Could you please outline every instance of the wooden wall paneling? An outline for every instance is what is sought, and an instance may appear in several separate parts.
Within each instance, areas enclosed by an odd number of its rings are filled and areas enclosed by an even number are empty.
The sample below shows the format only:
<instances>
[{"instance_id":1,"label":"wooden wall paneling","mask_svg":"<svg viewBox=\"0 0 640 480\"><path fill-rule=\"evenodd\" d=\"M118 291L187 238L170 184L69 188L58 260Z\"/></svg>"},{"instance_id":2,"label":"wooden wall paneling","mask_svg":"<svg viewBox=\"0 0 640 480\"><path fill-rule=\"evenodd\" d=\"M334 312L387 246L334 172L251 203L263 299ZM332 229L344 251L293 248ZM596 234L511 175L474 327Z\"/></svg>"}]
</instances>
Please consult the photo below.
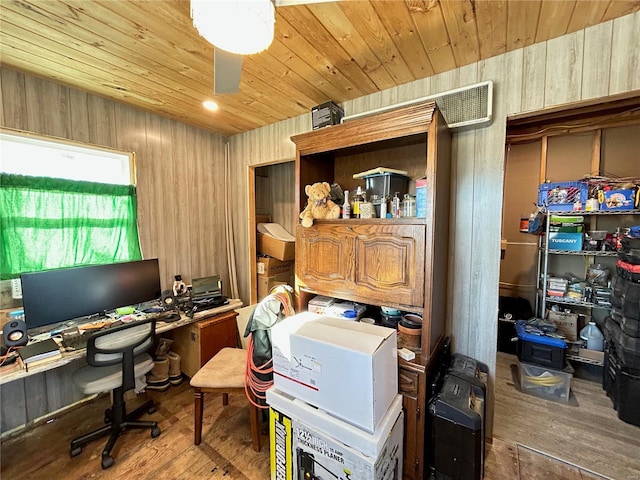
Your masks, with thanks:
<instances>
[{"instance_id":1,"label":"wooden wall paneling","mask_svg":"<svg viewBox=\"0 0 640 480\"><path fill-rule=\"evenodd\" d=\"M87 97L89 132L89 142L96 145L107 146L111 146L116 145L116 130L115 107L114 102L97 96L89 95Z\"/></svg>"},{"instance_id":2,"label":"wooden wall paneling","mask_svg":"<svg viewBox=\"0 0 640 480\"><path fill-rule=\"evenodd\" d=\"M88 110L87 99L88 95L84 92L73 89L69 89L70 124L71 137L74 141L86 143L90 143Z\"/></svg>"},{"instance_id":3,"label":"wooden wall paneling","mask_svg":"<svg viewBox=\"0 0 640 480\"><path fill-rule=\"evenodd\" d=\"M2 100L4 115L4 126L21 130L27 130L28 126L25 75L16 71L0 68L0 72L2 80Z\"/></svg>"},{"instance_id":4,"label":"wooden wall paneling","mask_svg":"<svg viewBox=\"0 0 640 480\"><path fill-rule=\"evenodd\" d=\"M147 199L148 209L148 215L144 230L158 232L145 238L143 245L143 255L159 258L161 276L163 289L170 289L175 273L175 263L168 264L170 254L166 248L166 244L163 240L165 233L174 226L165 222L165 202L168 198L167 191L163 183L166 175L166 164L171 161L170 152L170 138L166 129L169 121L146 113L145 123L146 129L144 154L136 153L138 168L138 192L139 196ZM141 234L144 228L140 225Z\"/></svg>"},{"instance_id":5,"label":"wooden wall paneling","mask_svg":"<svg viewBox=\"0 0 640 480\"><path fill-rule=\"evenodd\" d=\"M611 62L610 71L609 94L612 94L640 89L640 62L636 59L640 58L640 44L637 40L640 36L640 12L629 15L613 20L613 32L611 50Z\"/></svg>"},{"instance_id":6,"label":"wooden wall paneling","mask_svg":"<svg viewBox=\"0 0 640 480\"><path fill-rule=\"evenodd\" d=\"M271 180L269 174L269 167L260 167L256 169L255 182L255 213L259 215L272 215L271 206Z\"/></svg>"},{"instance_id":7,"label":"wooden wall paneling","mask_svg":"<svg viewBox=\"0 0 640 480\"><path fill-rule=\"evenodd\" d=\"M537 110L545 107L545 86L546 70L547 42L530 45L523 49L523 73L521 94L522 100L522 111L528 111Z\"/></svg>"},{"instance_id":8,"label":"wooden wall paneling","mask_svg":"<svg viewBox=\"0 0 640 480\"><path fill-rule=\"evenodd\" d=\"M5 119L5 115L4 98L2 85L4 80L3 79L2 71L0 71L0 124L5 125L8 123Z\"/></svg>"},{"instance_id":9,"label":"wooden wall paneling","mask_svg":"<svg viewBox=\"0 0 640 480\"><path fill-rule=\"evenodd\" d=\"M269 176L271 180L270 197L271 212L273 221L282 225L290 234L295 235L295 227L298 222L298 212L295 211L295 188L292 188L295 183L295 161L288 162L271 165L269 168Z\"/></svg>"},{"instance_id":10,"label":"wooden wall paneling","mask_svg":"<svg viewBox=\"0 0 640 480\"><path fill-rule=\"evenodd\" d=\"M471 233L474 227L474 221L479 221L474 216L473 191L474 186L473 181L476 158L475 152L478 130L467 130L452 135L452 160L451 169L449 251L448 305L447 334L451 335L454 351L468 351L474 339L469 337L470 298L460 298L461 292L469 290L472 280L469 261L473 248ZM478 63L460 68L455 77L450 73L448 77L443 74L433 77L431 84L434 92L440 92L447 89L456 88L462 83L471 84L478 82Z\"/></svg>"},{"instance_id":11,"label":"wooden wall paneling","mask_svg":"<svg viewBox=\"0 0 640 480\"><path fill-rule=\"evenodd\" d=\"M27 109L27 130L47 135L64 138L71 139L69 104L69 88L31 76L25 76L25 87L27 94L25 98Z\"/></svg>"},{"instance_id":12,"label":"wooden wall paneling","mask_svg":"<svg viewBox=\"0 0 640 480\"><path fill-rule=\"evenodd\" d=\"M484 79L494 79L497 85L505 86L504 94L494 99L494 121L487 129L487 135L476 146L476 156L473 197L474 201L474 214L479 218L500 218L502 210L504 178L506 115L511 111L521 108L518 92L522 90L522 56L520 52L509 53L480 62L478 66L479 78ZM469 295L472 300L471 320L479 319L471 323L472 335L476 340L469 350L471 356L484 359L492 373L487 390L488 404L493 405L493 375L495 371L495 362L498 308L498 294L501 232L499 228L490 228L474 228L473 235L474 252L471 258L473 281ZM487 416L487 435L492 436L493 409L489 409ZM486 335L485 331L492 331L494 335ZM514 93L508 93L511 87Z\"/></svg>"},{"instance_id":13,"label":"wooden wall paneling","mask_svg":"<svg viewBox=\"0 0 640 480\"><path fill-rule=\"evenodd\" d=\"M6 432L27 423L27 413L25 393L25 381L22 379L4 384L0 387L1 391L0 400L0 432Z\"/></svg>"},{"instance_id":14,"label":"wooden wall paneling","mask_svg":"<svg viewBox=\"0 0 640 480\"><path fill-rule=\"evenodd\" d=\"M172 255L175 259L176 265L181 265L183 270L182 274L185 281L189 283L193 278L190 252L192 239L190 228L194 204L191 173L194 161L192 152L187 152L186 146L187 142L186 125L172 122L171 127L171 146L172 152L170 166L172 173L173 184L168 186L168 191L175 192L180 201L166 201L164 207L174 219L174 228L166 232L167 236L168 246L172 251ZM196 230L197 225L193 225L194 236L203 233ZM217 186L211 186L213 190Z\"/></svg>"},{"instance_id":15,"label":"wooden wall paneling","mask_svg":"<svg viewBox=\"0 0 640 480\"><path fill-rule=\"evenodd\" d=\"M214 204L216 196L226 182L222 181L214 182L212 155L208 148L209 144L201 131L189 128L186 149L188 155L193 157L193 164L189 169L187 161L181 166L188 171L188 184L184 188L189 189L192 205L184 204L185 197L181 196L182 209L189 209L189 233L190 247L189 262L192 276L197 278L213 274L221 274L221 281L224 277L223 289L227 287L226 279L226 268L224 274L211 271L212 266L207 264L209 260L213 258L213 249L209 254L209 248L214 242L210 233L214 231L213 217L217 216ZM222 208L225 203L221 203L217 208Z\"/></svg>"},{"instance_id":16,"label":"wooden wall paneling","mask_svg":"<svg viewBox=\"0 0 640 480\"><path fill-rule=\"evenodd\" d=\"M547 46L545 89L545 107L565 103L581 100L583 51L584 43L584 30L581 31L548 41Z\"/></svg>"},{"instance_id":17,"label":"wooden wall paneling","mask_svg":"<svg viewBox=\"0 0 640 480\"><path fill-rule=\"evenodd\" d=\"M595 98L605 96L609 94L609 76L611 57L611 43L613 27L613 22L609 21L584 30L584 56L582 76L582 99Z\"/></svg>"},{"instance_id":18,"label":"wooden wall paneling","mask_svg":"<svg viewBox=\"0 0 640 480\"><path fill-rule=\"evenodd\" d=\"M225 188L216 189L213 196L208 190L204 195L208 197L206 203L213 213L208 219L212 231L217 231L222 223L225 227L230 230L230 238L233 238L233 232L237 224L228 224L226 220L225 207L233 211L235 207L234 203L228 204L228 196L242 180L236 177L228 177L228 165L225 165L225 152L228 147L226 138L215 136L209 138L208 145L209 154L205 158L205 168L209 173L204 179L215 185L225 184ZM226 242L226 233L224 229L220 229L220 234L213 237L215 241L207 240L208 252L208 258L217 260L217 269L220 273L221 278L225 280L228 285L230 272L226 268L229 264ZM235 249L235 241L232 245ZM238 288L234 287L234 293Z\"/></svg>"}]
</instances>

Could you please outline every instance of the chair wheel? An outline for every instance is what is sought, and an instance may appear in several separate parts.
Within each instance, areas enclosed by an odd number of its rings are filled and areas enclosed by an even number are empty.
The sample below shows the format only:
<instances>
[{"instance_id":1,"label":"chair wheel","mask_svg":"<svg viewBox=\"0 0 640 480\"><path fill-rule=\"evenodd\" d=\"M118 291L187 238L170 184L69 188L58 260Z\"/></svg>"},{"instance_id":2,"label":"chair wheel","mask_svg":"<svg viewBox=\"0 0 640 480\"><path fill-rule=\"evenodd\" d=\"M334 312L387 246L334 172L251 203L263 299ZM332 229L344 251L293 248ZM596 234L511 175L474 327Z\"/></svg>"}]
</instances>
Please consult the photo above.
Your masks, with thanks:
<instances>
[{"instance_id":1,"label":"chair wheel","mask_svg":"<svg viewBox=\"0 0 640 480\"><path fill-rule=\"evenodd\" d=\"M151 430L151 437L153 438L157 438L161 433L161 432L160 428L156 427Z\"/></svg>"},{"instance_id":2,"label":"chair wheel","mask_svg":"<svg viewBox=\"0 0 640 480\"><path fill-rule=\"evenodd\" d=\"M80 446L73 448L70 451L70 457L74 457L78 455L82 452L82 447Z\"/></svg>"},{"instance_id":3,"label":"chair wheel","mask_svg":"<svg viewBox=\"0 0 640 480\"><path fill-rule=\"evenodd\" d=\"M105 410L104 415L104 423L107 424L111 422L112 421L111 412L111 408L109 408Z\"/></svg>"},{"instance_id":4,"label":"chair wheel","mask_svg":"<svg viewBox=\"0 0 640 480\"><path fill-rule=\"evenodd\" d=\"M112 466L114 462L113 458L111 456L107 455L103 455L101 465L102 463L102 469L106 469Z\"/></svg>"},{"instance_id":5,"label":"chair wheel","mask_svg":"<svg viewBox=\"0 0 640 480\"><path fill-rule=\"evenodd\" d=\"M156 405L149 407L149 409L147 411L148 414L152 414L156 412L157 410L155 406Z\"/></svg>"}]
</instances>

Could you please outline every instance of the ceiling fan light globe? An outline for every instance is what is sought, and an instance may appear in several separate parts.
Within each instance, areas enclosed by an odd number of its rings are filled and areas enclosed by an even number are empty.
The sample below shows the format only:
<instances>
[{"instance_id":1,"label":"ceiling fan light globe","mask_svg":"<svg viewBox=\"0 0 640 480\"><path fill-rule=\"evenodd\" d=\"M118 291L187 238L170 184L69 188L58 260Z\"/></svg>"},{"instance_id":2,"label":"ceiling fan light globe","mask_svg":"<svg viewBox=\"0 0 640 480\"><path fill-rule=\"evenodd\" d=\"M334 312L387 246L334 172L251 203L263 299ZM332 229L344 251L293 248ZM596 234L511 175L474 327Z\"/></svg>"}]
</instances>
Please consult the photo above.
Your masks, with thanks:
<instances>
[{"instance_id":1,"label":"ceiling fan light globe","mask_svg":"<svg viewBox=\"0 0 640 480\"><path fill-rule=\"evenodd\" d=\"M195 27L200 35L216 47L229 52L243 55L257 53L268 48L273 39L275 18L274 6L271 0L191 0L191 16Z\"/></svg>"}]
</instances>

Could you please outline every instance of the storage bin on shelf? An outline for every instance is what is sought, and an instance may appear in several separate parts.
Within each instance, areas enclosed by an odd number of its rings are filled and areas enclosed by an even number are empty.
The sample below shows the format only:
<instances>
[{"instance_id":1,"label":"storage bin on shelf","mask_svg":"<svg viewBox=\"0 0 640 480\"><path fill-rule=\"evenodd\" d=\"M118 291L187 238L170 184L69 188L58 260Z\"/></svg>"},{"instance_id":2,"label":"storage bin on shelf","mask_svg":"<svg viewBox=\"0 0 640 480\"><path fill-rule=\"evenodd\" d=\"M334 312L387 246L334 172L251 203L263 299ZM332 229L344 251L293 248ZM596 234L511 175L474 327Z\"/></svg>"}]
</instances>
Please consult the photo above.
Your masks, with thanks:
<instances>
[{"instance_id":1,"label":"storage bin on shelf","mask_svg":"<svg viewBox=\"0 0 640 480\"><path fill-rule=\"evenodd\" d=\"M581 203L581 210L586 202L588 195L588 183L584 181L571 181L567 182L555 182L543 183L539 185L538 200L538 206L544 206L550 211L573 211L575 203Z\"/></svg>"},{"instance_id":2,"label":"storage bin on shelf","mask_svg":"<svg viewBox=\"0 0 640 480\"><path fill-rule=\"evenodd\" d=\"M520 383L522 391L539 397L554 400L568 401L570 393L570 386L573 375L573 368L568 364L561 370L554 369L544 366L536 365L519 361Z\"/></svg>"}]
</instances>

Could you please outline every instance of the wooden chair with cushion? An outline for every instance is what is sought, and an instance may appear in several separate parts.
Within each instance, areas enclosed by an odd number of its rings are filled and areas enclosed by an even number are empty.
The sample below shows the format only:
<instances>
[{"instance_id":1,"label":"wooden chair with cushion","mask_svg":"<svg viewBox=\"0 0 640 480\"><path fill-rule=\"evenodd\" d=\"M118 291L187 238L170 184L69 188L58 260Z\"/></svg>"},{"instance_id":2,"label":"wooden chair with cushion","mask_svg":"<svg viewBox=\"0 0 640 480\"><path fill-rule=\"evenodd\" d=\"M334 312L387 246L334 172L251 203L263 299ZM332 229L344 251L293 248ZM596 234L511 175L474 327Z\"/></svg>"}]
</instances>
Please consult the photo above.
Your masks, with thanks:
<instances>
[{"instance_id":1,"label":"wooden chair with cushion","mask_svg":"<svg viewBox=\"0 0 640 480\"><path fill-rule=\"evenodd\" d=\"M243 348L234 348L226 347L221 350L194 374L190 382L194 390L194 445L201 444L204 407L204 394L209 393L218 393L222 395L222 405L228 405L228 394L238 394L245 395L245 374L247 366L247 350ZM258 408L250 403L250 424L253 449L257 451L261 451L260 424L261 413ZM254 306L239 309L237 319L239 338L244 329Z\"/></svg>"}]
</instances>

